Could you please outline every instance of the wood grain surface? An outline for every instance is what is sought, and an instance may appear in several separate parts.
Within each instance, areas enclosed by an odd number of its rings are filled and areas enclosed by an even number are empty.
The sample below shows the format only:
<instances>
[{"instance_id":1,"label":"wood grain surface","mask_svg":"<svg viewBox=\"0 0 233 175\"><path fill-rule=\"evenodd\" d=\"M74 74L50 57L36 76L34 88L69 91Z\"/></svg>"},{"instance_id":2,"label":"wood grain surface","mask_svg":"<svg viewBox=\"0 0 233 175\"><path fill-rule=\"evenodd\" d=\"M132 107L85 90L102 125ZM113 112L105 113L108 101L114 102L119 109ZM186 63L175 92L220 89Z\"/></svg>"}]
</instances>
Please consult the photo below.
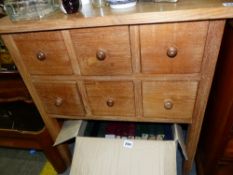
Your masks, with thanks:
<instances>
[{"instance_id":1,"label":"wood grain surface","mask_svg":"<svg viewBox=\"0 0 233 175\"><path fill-rule=\"evenodd\" d=\"M87 94L88 99L91 109L92 113L95 115L101 115L120 116L134 116L135 114L135 110L134 91L134 87L133 82L103 81L85 81L85 83ZM109 106L108 103L109 100L113 101L113 106Z\"/></svg>"},{"instance_id":2,"label":"wood grain surface","mask_svg":"<svg viewBox=\"0 0 233 175\"><path fill-rule=\"evenodd\" d=\"M200 72L202 60L206 38L208 26L208 21L202 22L194 22L178 23L164 24L156 25L158 24L150 25L141 25L140 28L141 49L141 53L142 73L162 73L166 74L179 73L195 73ZM177 49L177 54L173 57L169 57L167 52L172 48Z\"/></svg>"},{"instance_id":3,"label":"wood grain surface","mask_svg":"<svg viewBox=\"0 0 233 175\"><path fill-rule=\"evenodd\" d=\"M28 71L32 74L39 75L44 74L48 75L57 74L71 74L73 73L69 56L64 40L61 33L59 32L38 32L36 33L27 33L19 35L13 35L13 38L18 49L22 57L22 60L28 69ZM36 55L40 52L41 52L45 54L45 56L44 60L39 60Z\"/></svg>"},{"instance_id":4,"label":"wood grain surface","mask_svg":"<svg viewBox=\"0 0 233 175\"><path fill-rule=\"evenodd\" d=\"M143 105L144 113L144 117L153 117L155 116L163 118L187 118L191 120L192 118L193 111L196 97L196 94L198 86L198 82L186 82L176 81L174 82L170 81L162 82L164 81L158 82L148 82L146 81L142 83ZM172 108L170 109L166 109L164 105L165 105L166 101L168 101L172 103Z\"/></svg>"},{"instance_id":5,"label":"wood grain surface","mask_svg":"<svg viewBox=\"0 0 233 175\"><path fill-rule=\"evenodd\" d=\"M39 83L34 83L35 89L36 89L39 96L44 105L46 112L51 114L70 115L84 115L84 111L83 107L76 82L37 82ZM57 102L60 104L56 104L57 100L61 100Z\"/></svg>"},{"instance_id":6,"label":"wood grain surface","mask_svg":"<svg viewBox=\"0 0 233 175\"><path fill-rule=\"evenodd\" d=\"M129 30L127 26L123 26L121 27L109 27L86 29L79 29L71 30L70 34L74 47L80 67L82 75L120 75L129 74L132 72L131 63L131 57L129 35ZM99 60L96 55L100 51L104 52L105 56L104 60Z\"/></svg>"}]
</instances>

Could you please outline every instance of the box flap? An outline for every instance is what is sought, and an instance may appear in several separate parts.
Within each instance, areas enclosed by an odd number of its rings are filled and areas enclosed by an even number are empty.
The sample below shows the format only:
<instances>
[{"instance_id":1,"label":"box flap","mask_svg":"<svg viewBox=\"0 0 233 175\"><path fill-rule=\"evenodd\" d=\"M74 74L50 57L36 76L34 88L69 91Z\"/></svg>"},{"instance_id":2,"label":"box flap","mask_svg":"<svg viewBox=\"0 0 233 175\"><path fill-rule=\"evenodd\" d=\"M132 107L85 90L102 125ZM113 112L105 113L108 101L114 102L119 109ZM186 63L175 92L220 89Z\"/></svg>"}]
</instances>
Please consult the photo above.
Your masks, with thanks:
<instances>
[{"instance_id":1,"label":"box flap","mask_svg":"<svg viewBox=\"0 0 233 175\"><path fill-rule=\"evenodd\" d=\"M54 146L55 146L64 142L71 139L76 137L78 135L83 135L85 127L86 127L86 122L85 122L81 120L66 120L63 124L62 128L59 133L54 144Z\"/></svg>"},{"instance_id":2,"label":"box flap","mask_svg":"<svg viewBox=\"0 0 233 175\"><path fill-rule=\"evenodd\" d=\"M186 148L184 140L183 133L181 126L177 124L174 124L172 127L174 137L174 141L175 139L179 144L180 146L185 159L186 160L188 160L188 157L186 152Z\"/></svg>"},{"instance_id":3,"label":"box flap","mask_svg":"<svg viewBox=\"0 0 233 175\"><path fill-rule=\"evenodd\" d=\"M83 137L77 137L76 140L75 148L70 174L73 175L143 175L147 174L160 175L176 175L176 141L153 141L133 140L111 139Z\"/></svg>"}]
</instances>

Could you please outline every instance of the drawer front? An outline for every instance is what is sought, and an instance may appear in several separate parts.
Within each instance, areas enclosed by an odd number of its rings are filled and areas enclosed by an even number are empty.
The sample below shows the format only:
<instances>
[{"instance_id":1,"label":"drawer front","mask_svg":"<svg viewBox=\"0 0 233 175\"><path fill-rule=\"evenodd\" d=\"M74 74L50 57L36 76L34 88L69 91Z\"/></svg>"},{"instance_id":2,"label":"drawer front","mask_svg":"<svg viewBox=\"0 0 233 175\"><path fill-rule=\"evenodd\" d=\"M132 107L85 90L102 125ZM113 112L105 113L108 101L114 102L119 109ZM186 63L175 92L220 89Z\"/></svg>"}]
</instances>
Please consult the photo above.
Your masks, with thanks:
<instances>
[{"instance_id":1,"label":"drawer front","mask_svg":"<svg viewBox=\"0 0 233 175\"><path fill-rule=\"evenodd\" d=\"M208 22L188 22L186 23L157 24L153 25L141 25L140 28L141 52L142 73L164 73L168 74L173 73L193 73L200 72L206 37L207 36Z\"/></svg>"},{"instance_id":2,"label":"drawer front","mask_svg":"<svg viewBox=\"0 0 233 175\"><path fill-rule=\"evenodd\" d=\"M47 113L51 114L64 115L84 115L84 111L77 85L76 84L75 82L69 82L65 83L61 82L55 82L51 83L47 82L35 82L34 85L40 98L44 105L44 107Z\"/></svg>"},{"instance_id":3,"label":"drawer front","mask_svg":"<svg viewBox=\"0 0 233 175\"><path fill-rule=\"evenodd\" d=\"M132 72L131 67L131 56L129 38L129 31L127 25L122 27L106 27L90 29L78 29L70 31L71 36L80 66L81 72L84 75L114 75L129 74Z\"/></svg>"},{"instance_id":4,"label":"drawer front","mask_svg":"<svg viewBox=\"0 0 233 175\"><path fill-rule=\"evenodd\" d=\"M198 82L181 82L183 81L177 82L172 82L167 81L169 82L143 82L143 103L144 117L153 117L173 119L175 118L184 119L191 119L195 102L197 89L198 85Z\"/></svg>"},{"instance_id":5,"label":"drawer front","mask_svg":"<svg viewBox=\"0 0 233 175\"><path fill-rule=\"evenodd\" d=\"M116 82L110 81L112 82L98 81L86 81L85 84L89 103L93 114L96 115L100 115L121 116L134 116L135 114L134 90L133 82Z\"/></svg>"},{"instance_id":6,"label":"drawer front","mask_svg":"<svg viewBox=\"0 0 233 175\"><path fill-rule=\"evenodd\" d=\"M34 33L17 34L13 35L13 38L21 55L23 62L31 74L39 75L62 74L72 74L72 69L70 60L64 41L62 36L60 32L38 32Z\"/></svg>"}]
</instances>

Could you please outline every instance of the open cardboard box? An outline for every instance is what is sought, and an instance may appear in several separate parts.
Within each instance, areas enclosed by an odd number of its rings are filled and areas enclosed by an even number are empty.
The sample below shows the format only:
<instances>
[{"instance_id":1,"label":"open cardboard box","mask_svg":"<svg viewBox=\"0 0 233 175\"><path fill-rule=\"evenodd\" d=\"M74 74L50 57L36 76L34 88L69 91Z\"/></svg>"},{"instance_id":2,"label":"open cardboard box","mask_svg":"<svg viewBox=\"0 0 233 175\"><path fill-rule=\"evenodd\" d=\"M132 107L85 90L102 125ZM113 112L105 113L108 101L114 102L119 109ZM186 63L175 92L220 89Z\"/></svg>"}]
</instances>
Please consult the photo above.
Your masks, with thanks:
<instances>
[{"instance_id":1,"label":"open cardboard box","mask_svg":"<svg viewBox=\"0 0 233 175\"><path fill-rule=\"evenodd\" d=\"M176 124L172 125L172 129L174 140L163 141L151 140L134 140L112 139L104 138L84 137L84 132L87 125L87 121L77 120L66 120L64 123L54 145L57 145L71 139L76 137L73 158L70 173L70 175L177 175L176 164L176 158L177 142L180 145L185 159L188 159L185 150L185 146L182 134L182 130L180 126Z\"/></svg>"}]
</instances>

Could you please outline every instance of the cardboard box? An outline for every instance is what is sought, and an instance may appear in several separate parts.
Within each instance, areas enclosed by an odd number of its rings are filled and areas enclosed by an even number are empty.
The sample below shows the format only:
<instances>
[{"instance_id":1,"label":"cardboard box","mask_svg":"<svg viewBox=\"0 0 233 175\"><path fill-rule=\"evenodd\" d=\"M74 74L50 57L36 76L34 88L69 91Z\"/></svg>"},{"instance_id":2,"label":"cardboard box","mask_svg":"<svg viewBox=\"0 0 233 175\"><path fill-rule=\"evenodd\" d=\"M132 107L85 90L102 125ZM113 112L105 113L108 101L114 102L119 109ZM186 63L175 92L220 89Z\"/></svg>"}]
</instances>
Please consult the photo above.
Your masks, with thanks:
<instances>
[{"instance_id":1,"label":"cardboard box","mask_svg":"<svg viewBox=\"0 0 233 175\"><path fill-rule=\"evenodd\" d=\"M187 159L182 133L182 129L179 125L175 124L172 127L174 138L174 140L165 141L145 140L134 140L112 139L103 138L85 137L83 136L87 123L86 121L76 120L69 120L64 122L63 126L54 145L57 145L66 141L72 138L76 138L72 163L70 173L70 175L177 175L176 164L176 158L177 142L181 147L185 158Z\"/></svg>"}]
</instances>

